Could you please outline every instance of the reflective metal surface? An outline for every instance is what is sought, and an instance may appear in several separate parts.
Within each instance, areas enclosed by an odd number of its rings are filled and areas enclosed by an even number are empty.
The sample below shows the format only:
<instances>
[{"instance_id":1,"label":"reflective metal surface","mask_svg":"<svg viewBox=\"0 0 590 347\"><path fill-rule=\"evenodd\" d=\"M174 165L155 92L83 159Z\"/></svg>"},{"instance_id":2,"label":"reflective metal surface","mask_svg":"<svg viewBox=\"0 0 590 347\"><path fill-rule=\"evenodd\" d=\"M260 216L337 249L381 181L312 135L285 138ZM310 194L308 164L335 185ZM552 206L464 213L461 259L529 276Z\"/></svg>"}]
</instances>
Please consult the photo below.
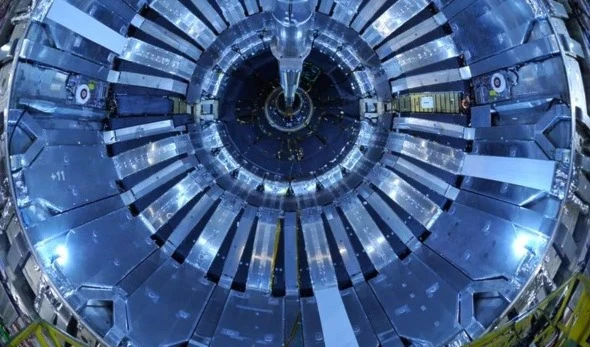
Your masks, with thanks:
<instances>
[{"instance_id":1,"label":"reflective metal surface","mask_svg":"<svg viewBox=\"0 0 590 347\"><path fill-rule=\"evenodd\" d=\"M459 346L471 341L544 296L570 272L584 270L589 245L590 161L590 124L585 93L588 44L583 32L574 32L576 15L560 2L541 0L207 0L37 0L29 13L26 0L0 56L0 101L3 117L0 237L0 319L14 329L30 317L39 316L87 342L113 346Z\"/></svg>"}]
</instances>

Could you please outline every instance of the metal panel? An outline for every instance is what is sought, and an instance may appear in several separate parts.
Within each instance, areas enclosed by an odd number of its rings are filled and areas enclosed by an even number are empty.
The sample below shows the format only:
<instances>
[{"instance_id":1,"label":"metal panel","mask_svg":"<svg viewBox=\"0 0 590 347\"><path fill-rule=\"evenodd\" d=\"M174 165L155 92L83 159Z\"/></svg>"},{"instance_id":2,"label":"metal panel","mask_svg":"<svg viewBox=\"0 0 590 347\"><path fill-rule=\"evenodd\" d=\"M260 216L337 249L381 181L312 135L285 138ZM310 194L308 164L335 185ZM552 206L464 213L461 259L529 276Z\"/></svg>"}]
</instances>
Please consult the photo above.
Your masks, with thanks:
<instances>
[{"instance_id":1,"label":"metal panel","mask_svg":"<svg viewBox=\"0 0 590 347\"><path fill-rule=\"evenodd\" d=\"M215 39L215 34L196 16L177 0L152 0L149 4L150 7L187 35L204 48L208 48Z\"/></svg>"},{"instance_id":2,"label":"metal panel","mask_svg":"<svg viewBox=\"0 0 590 347\"><path fill-rule=\"evenodd\" d=\"M152 21L144 18L138 14L132 19L131 24L137 27L138 29L171 47L189 56L194 60L198 59L202 53L201 50L189 42Z\"/></svg>"},{"instance_id":3,"label":"metal panel","mask_svg":"<svg viewBox=\"0 0 590 347\"><path fill-rule=\"evenodd\" d=\"M556 166L556 162L552 161L523 158L517 158L486 156L470 155L466 155L461 172L463 175L487 179L521 186L536 189L547 192L551 191L555 174Z\"/></svg>"},{"instance_id":4,"label":"metal panel","mask_svg":"<svg viewBox=\"0 0 590 347\"><path fill-rule=\"evenodd\" d=\"M244 10L242 6L239 1L227 0L218 0L218 3L222 10L224 16L230 24L230 25L234 25L245 19L245 15Z\"/></svg>"},{"instance_id":5,"label":"metal panel","mask_svg":"<svg viewBox=\"0 0 590 347\"><path fill-rule=\"evenodd\" d=\"M257 210L253 206L249 205L245 209L243 215L242 215L238 224L238 228L235 234L226 259L224 265L220 281L220 285L229 288L232 283L240 262L248 237L253 225Z\"/></svg>"},{"instance_id":6,"label":"metal panel","mask_svg":"<svg viewBox=\"0 0 590 347\"><path fill-rule=\"evenodd\" d=\"M208 179L201 178L204 173L195 171L183 179L146 208L140 215L145 224L149 227L153 234L171 219L170 218L180 210L209 184Z\"/></svg>"},{"instance_id":7,"label":"metal panel","mask_svg":"<svg viewBox=\"0 0 590 347\"><path fill-rule=\"evenodd\" d=\"M353 29L360 33L365 26L366 26L369 21L386 2L386 0L371 0L364 5L353 22L351 26Z\"/></svg>"},{"instance_id":8,"label":"metal panel","mask_svg":"<svg viewBox=\"0 0 590 347\"><path fill-rule=\"evenodd\" d=\"M317 209L311 209L301 211L301 221L302 231L304 238L311 280L314 291L337 286L337 280L323 226L320 213Z\"/></svg>"},{"instance_id":9,"label":"metal panel","mask_svg":"<svg viewBox=\"0 0 590 347\"><path fill-rule=\"evenodd\" d=\"M242 207L242 201L225 197L218 207L201 233L194 246L187 258L186 262L205 272L208 271L220 248L229 230Z\"/></svg>"},{"instance_id":10,"label":"metal panel","mask_svg":"<svg viewBox=\"0 0 590 347\"><path fill-rule=\"evenodd\" d=\"M187 84L170 78L157 77L157 76L122 71L117 73L115 78L109 79L110 82L128 85L143 87L162 90L173 92L180 94L186 94L188 86Z\"/></svg>"},{"instance_id":11,"label":"metal panel","mask_svg":"<svg viewBox=\"0 0 590 347\"><path fill-rule=\"evenodd\" d=\"M341 203L341 207L346 217L363 247L367 255L375 267L378 271L397 259L397 256L384 236L379 230L359 199L355 196L349 196Z\"/></svg>"},{"instance_id":12,"label":"metal panel","mask_svg":"<svg viewBox=\"0 0 590 347\"><path fill-rule=\"evenodd\" d=\"M140 220L133 217L127 208L122 208L69 231L65 236L38 246L38 250L42 256L43 261L49 261L57 256L56 264L62 273L67 276L72 287L87 286L108 288L116 285L133 269L156 249L155 243L148 242L150 233L142 224ZM113 242L116 238L117 242Z\"/></svg>"},{"instance_id":13,"label":"metal panel","mask_svg":"<svg viewBox=\"0 0 590 347\"><path fill-rule=\"evenodd\" d=\"M111 144L124 141L128 141L138 139L149 136L185 130L185 126L176 128L172 120L158 121L160 122L147 123L130 127L107 131L102 132L105 144Z\"/></svg>"},{"instance_id":14,"label":"metal panel","mask_svg":"<svg viewBox=\"0 0 590 347\"><path fill-rule=\"evenodd\" d=\"M375 167L369 177L372 183L378 187L398 205L411 215L415 219L428 229L430 228L443 211L436 204L396 174L382 167Z\"/></svg>"},{"instance_id":15,"label":"metal panel","mask_svg":"<svg viewBox=\"0 0 590 347\"><path fill-rule=\"evenodd\" d=\"M189 136L183 135L174 137L168 138L154 142L144 146L136 148L113 157L114 164L120 178L126 177L143 170L155 164L168 160L181 154L193 151Z\"/></svg>"},{"instance_id":16,"label":"metal panel","mask_svg":"<svg viewBox=\"0 0 590 347\"><path fill-rule=\"evenodd\" d=\"M255 236L253 249L249 269L247 283L246 285L248 289L269 293L271 289L272 279L272 273L276 255L276 245L280 231L278 225L279 211L271 210L261 210Z\"/></svg>"},{"instance_id":17,"label":"metal panel","mask_svg":"<svg viewBox=\"0 0 590 347\"><path fill-rule=\"evenodd\" d=\"M463 139L473 139L474 135L474 129L470 129L463 126L451 123L447 123L434 120L429 120L410 117L395 117L393 127L394 129L409 130L420 132L436 134L438 135Z\"/></svg>"},{"instance_id":18,"label":"metal panel","mask_svg":"<svg viewBox=\"0 0 590 347\"><path fill-rule=\"evenodd\" d=\"M419 88L454 82L471 79L472 75L468 67L463 67L465 68L444 70L400 78L391 82L391 89L392 93L398 93L405 90Z\"/></svg>"},{"instance_id":19,"label":"metal panel","mask_svg":"<svg viewBox=\"0 0 590 347\"><path fill-rule=\"evenodd\" d=\"M326 346L358 346L355 334L338 288L336 276L333 266L320 212L316 208L302 211L301 221L313 290L318 309L324 340Z\"/></svg>"},{"instance_id":20,"label":"metal panel","mask_svg":"<svg viewBox=\"0 0 590 347\"><path fill-rule=\"evenodd\" d=\"M72 54L49 47L27 39L23 39L22 46L19 57L23 59L29 60L47 65L66 71L70 71L90 77L105 81L107 81L109 75L110 69L103 66L78 57Z\"/></svg>"},{"instance_id":21,"label":"metal panel","mask_svg":"<svg viewBox=\"0 0 590 347\"><path fill-rule=\"evenodd\" d=\"M319 12L330 15L331 10L334 3L334 0L319 0L320 5L319 6Z\"/></svg>"},{"instance_id":22,"label":"metal panel","mask_svg":"<svg viewBox=\"0 0 590 347\"><path fill-rule=\"evenodd\" d=\"M441 275L436 272L421 260L416 254L412 253L402 262L396 261L383 270L380 275L370 281L370 284L397 332L412 341L428 341L433 345L443 345L461 330L458 320L458 291L450 286Z\"/></svg>"},{"instance_id":23,"label":"metal panel","mask_svg":"<svg viewBox=\"0 0 590 347\"><path fill-rule=\"evenodd\" d=\"M415 179L418 182L431 189L441 195L449 199L454 200L456 199L459 193L459 189L449 184L440 178L415 165L403 158L399 158L394 167L397 171Z\"/></svg>"},{"instance_id":24,"label":"metal panel","mask_svg":"<svg viewBox=\"0 0 590 347\"><path fill-rule=\"evenodd\" d=\"M299 276L298 271L298 260L297 256L298 252L297 247L297 215L295 212L285 213L284 224L284 231L283 235L284 239L284 274L286 291L288 295L293 295L298 293L298 286L299 288L298 280Z\"/></svg>"},{"instance_id":25,"label":"metal panel","mask_svg":"<svg viewBox=\"0 0 590 347\"><path fill-rule=\"evenodd\" d=\"M83 11L70 4L63 0L55 0L51 6L46 18L52 20L68 29L101 46L104 47L117 54L121 54L124 50L128 40L123 36L105 25Z\"/></svg>"},{"instance_id":26,"label":"metal panel","mask_svg":"<svg viewBox=\"0 0 590 347\"><path fill-rule=\"evenodd\" d=\"M213 26L218 33L220 33L227 29L227 26L221 17L218 13L209 2L205 1L195 0L191 0L191 1L203 15ZM224 0L219 0L222 1Z\"/></svg>"},{"instance_id":27,"label":"metal panel","mask_svg":"<svg viewBox=\"0 0 590 347\"><path fill-rule=\"evenodd\" d=\"M165 184L172 179L189 170L194 167L194 163L187 159L176 161L161 170L138 183L127 192L121 195L122 198L128 205L135 201L148 194L157 188Z\"/></svg>"},{"instance_id":28,"label":"metal panel","mask_svg":"<svg viewBox=\"0 0 590 347\"><path fill-rule=\"evenodd\" d=\"M359 7L361 4L362 0L339 0L336 4L332 18L338 21L343 23L344 25L349 26L354 16L357 12Z\"/></svg>"},{"instance_id":29,"label":"metal panel","mask_svg":"<svg viewBox=\"0 0 590 347\"><path fill-rule=\"evenodd\" d=\"M452 36L445 36L400 54L384 62L383 67L387 75L390 79L397 78L402 74L452 58L459 56L459 52L456 47Z\"/></svg>"},{"instance_id":30,"label":"metal panel","mask_svg":"<svg viewBox=\"0 0 590 347\"><path fill-rule=\"evenodd\" d=\"M340 292L341 297L349 317L354 332L359 345L363 347L368 346L379 346L379 342L371 325L368 315L373 315L373 312L366 310L360 301L354 288L348 288Z\"/></svg>"},{"instance_id":31,"label":"metal panel","mask_svg":"<svg viewBox=\"0 0 590 347\"><path fill-rule=\"evenodd\" d=\"M145 346L150 345L155 341L160 341L170 345L180 344L189 340L205 307L214 287L213 283L204 277L203 273L188 264L179 264L170 258L154 272L140 287L131 294L127 300L127 319L129 326L129 338L139 345ZM174 324L160 324L164 322L174 322Z\"/></svg>"},{"instance_id":32,"label":"metal panel","mask_svg":"<svg viewBox=\"0 0 590 347\"><path fill-rule=\"evenodd\" d=\"M44 147L40 153L29 166L24 168L17 176L21 182L27 182L25 191L19 189L15 192L18 205L24 205L37 204L56 212L63 212L119 193L115 184L117 177L102 145L88 146L71 146L54 146ZM38 144L43 142L37 139Z\"/></svg>"},{"instance_id":33,"label":"metal panel","mask_svg":"<svg viewBox=\"0 0 590 347\"><path fill-rule=\"evenodd\" d=\"M533 271L528 266L535 263L534 257L543 255L543 249L547 243L546 236L517 226L509 221L479 210L474 207L455 203L448 214L443 215L433 227L432 232L426 243L429 247L460 269L474 280L503 277L509 279L518 274L520 268L527 271Z\"/></svg>"},{"instance_id":34,"label":"metal panel","mask_svg":"<svg viewBox=\"0 0 590 347\"><path fill-rule=\"evenodd\" d=\"M170 52L166 50L149 44L133 38L129 38L125 47L120 56L121 59L156 69L182 78L186 80L190 80L196 67L196 64L181 56Z\"/></svg>"},{"instance_id":35,"label":"metal panel","mask_svg":"<svg viewBox=\"0 0 590 347\"><path fill-rule=\"evenodd\" d=\"M346 346L359 346L357 341L351 324L339 291L337 287L331 287L318 290L314 292L317 303L325 343L327 347Z\"/></svg>"},{"instance_id":36,"label":"metal panel","mask_svg":"<svg viewBox=\"0 0 590 347\"><path fill-rule=\"evenodd\" d=\"M400 0L396 2L371 24L371 26L363 33L362 37L369 45L373 47L379 44L421 11L430 3L426 0Z\"/></svg>"},{"instance_id":37,"label":"metal panel","mask_svg":"<svg viewBox=\"0 0 590 347\"><path fill-rule=\"evenodd\" d=\"M459 174L464 161L465 155L462 151L427 140L418 138L408 135L403 135L392 133L387 144L387 148L393 151L418 160L452 173Z\"/></svg>"},{"instance_id":38,"label":"metal panel","mask_svg":"<svg viewBox=\"0 0 590 347\"><path fill-rule=\"evenodd\" d=\"M418 241L411 231L400 217L387 205L383 199L374 193L365 198L368 204L372 207L387 224L399 238L402 242L412 248L413 244Z\"/></svg>"},{"instance_id":39,"label":"metal panel","mask_svg":"<svg viewBox=\"0 0 590 347\"><path fill-rule=\"evenodd\" d=\"M215 335L211 344L212 347L237 346L250 346L254 345L279 346L284 343L284 322L283 318L284 312L284 298L272 297L261 292L248 290L244 293L232 291L219 322Z\"/></svg>"},{"instance_id":40,"label":"metal panel","mask_svg":"<svg viewBox=\"0 0 590 347\"><path fill-rule=\"evenodd\" d=\"M168 239L168 242L176 248L178 248L190 233L197 225L215 202L215 201L205 194L198 201L189 211L180 223L174 229Z\"/></svg>"},{"instance_id":41,"label":"metal panel","mask_svg":"<svg viewBox=\"0 0 590 347\"><path fill-rule=\"evenodd\" d=\"M379 47L376 52L382 60L387 56L396 52L418 39L433 31L447 22L444 14L440 13L433 17L425 20L413 27L387 41L386 43Z\"/></svg>"},{"instance_id":42,"label":"metal panel","mask_svg":"<svg viewBox=\"0 0 590 347\"><path fill-rule=\"evenodd\" d=\"M323 208L330 226L330 230L335 238L339 251L350 278L354 280L361 276L362 278L362 272L358 260L353 252L352 253L353 248L344 228L344 226L334 205L329 205Z\"/></svg>"},{"instance_id":43,"label":"metal panel","mask_svg":"<svg viewBox=\"0 0 590 347\"><path fill-rule=\"evenodd\" d=\"M478 76L486 73L521 64L532 60L550 56L559 53L559 47L556 36L552 35L541 39L512 48L512 49L489 58L470 64L470 68L474 76Z\"/></svg>"}]
</instances>

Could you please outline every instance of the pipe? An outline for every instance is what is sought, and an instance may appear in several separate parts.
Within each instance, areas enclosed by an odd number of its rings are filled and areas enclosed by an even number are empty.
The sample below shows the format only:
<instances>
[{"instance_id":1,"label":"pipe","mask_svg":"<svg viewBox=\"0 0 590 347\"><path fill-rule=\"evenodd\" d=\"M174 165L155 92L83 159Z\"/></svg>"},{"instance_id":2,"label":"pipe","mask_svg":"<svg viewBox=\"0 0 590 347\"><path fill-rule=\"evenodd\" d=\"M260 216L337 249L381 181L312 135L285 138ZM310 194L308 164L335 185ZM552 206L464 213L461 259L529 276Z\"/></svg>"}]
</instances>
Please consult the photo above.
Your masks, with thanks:
<instances>
[{"instance_id":1,"label":"pipe","mask_svg":"<svg viewBox=\"0 0 590 347\"><path fill-rule=\"evenodd\" d=\"M284 92L285 103L288 109L292 106L298 89L304 61L310 53L311 49L311 41L309 37L309 33L315 10L317 0L275 0L272 12L274 23L274 35L271 47L273 55L279 60L280 78L281 86Z\"/></svg>"}]
</instances>

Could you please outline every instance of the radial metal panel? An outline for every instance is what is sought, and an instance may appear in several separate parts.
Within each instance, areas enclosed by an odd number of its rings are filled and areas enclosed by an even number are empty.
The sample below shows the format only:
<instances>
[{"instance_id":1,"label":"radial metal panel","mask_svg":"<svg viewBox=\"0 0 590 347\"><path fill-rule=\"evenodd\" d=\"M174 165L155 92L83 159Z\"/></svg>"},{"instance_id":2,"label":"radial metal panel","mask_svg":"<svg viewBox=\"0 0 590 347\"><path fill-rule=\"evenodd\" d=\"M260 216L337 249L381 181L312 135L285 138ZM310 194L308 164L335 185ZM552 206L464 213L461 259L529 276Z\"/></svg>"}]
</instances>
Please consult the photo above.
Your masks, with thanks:
<instances>
[{"instance_id":1,"label":"radial metal panel","mask_svg":"<svg viewBox=\"0 0 590 347\"><path fill-rule=\"evenodd\" d=\"M277 254L277 242L280 231L278 224L279 212L270 210L261 210L254 240L254 246L250 263L247 282L247 289L260 291L265 293L269 293L271 289L273 268Z\"/></svg>"},{"instance_id":2,"label":"radial metal panel","mask_svg":"<svg viewBox=\"0 0 590 347\"><path fill-rule=\"evenodd\" d=\"M229 252L223 267L222 276L220 280L220 285L230 287L239 265L249 234L251 231L256 215L256 209L249 204L245 209L238 224L238 228L235 235L230 248L230 252Z\"/></svg>"},{"instance_id":3,"label":"radial metal panel","mask_svg":"<svg viewBox=\"0 0 590 347\"><path fill-rule=\"evenodd\" d=\"M225 239L226 235L242 207L241 201L226 198L218 207L201 233L189 255L186 260L186 262L205 272L208 271L215 257L217 256L222 243Z\"/></svg>"},{"instance_id":4,"label":"radial metal panel","mask_svg":"<svg viewBox=\"0 0 590 347\"><path fill-rule=\"evenodd\" d=\"M178 131L185 130L185 127L175 127L173 120L166 120L157 122L143 124L130 127L107 131L103 132L104 142L107 144L111 144L124 141L139 139L143 137Z\"/></svg>"},{"instance_id":5,"label":"radial metal panel","mask_svg":"<svg viewBox=\"0 0 590 347\"><path fill-rule=\"evenodd\" d=\"M297 230L297 214L294 212L285 214L284 223L284 231L283 235L284 241L284 266L285 288L288 295L292 295L297 294L299 285L298 276L298 260L297 256L298 252L297 245L297 239L298 235Z\"/></svg>"},{"instance_id":6,"label":"radial metal panel","mask_svg":"<svg viewBox=\"0 0 590 347\"><path fill-rule=\"evenodd\" d=\"M379 346L379 342L371 325L368 315L373 314L372 312L368 313L360 301L354 288L349 288L340 292L343 302L355 335L359 346Z\"/></svg>"},{"instance_id":7,"label":"radial metal panel","mask_svg":"<svg viewBox=\"0 0 590 347\"><path fill-rule=\"evenodd\" d=\"M334 205L330 205L324 208L324 211L330 227L329 229L332 233L337 243L338 249L351 280L359 279L358 278L362 273L358 260L352 252L353 248L351 243L346 233L344 226Z\"/></svg>"},{"instance_id":8,"label":"radial metal panel","mask_svg":"<svg viewBox=\"0 0 590 347\"><path fill-rule=\"evenodd\" d=\"M222 10L224 16L228 21L231 25L238 23L244 19L245 19L245 15L244 10L242 6L239 1L225 0L218 0L218 3Z\"/></svg>"},{"instance_id":9,"label":"radial metal panel","mask_svg":"<svg viewBox=\"0 0 590 347\"><path fill-rule=\"evenodd\" d=\"M188 86L187 84L170 78L166 78L149 75L135 73L124 71L116 73L117 77L109 81L116 83L149 88L174 92L180 94L186 94Z\"/></svg>"},{"instance_id":10,"label":"radial metal panel","mask_svg":"<svg viewBox=\"0 0 590 347\"><path fill-rule=\"evenodd\" d=\"M326 14L330 14L332 8L334 3L334 0L320 0L319 3L319 12Z\"/></svg>"},{"instance_id":11,"label":"radial metal panel","mask_svg":"<svg viewBox=\"0 0 590 347\"><path fill-rule=\"evenodd\" d=\"M212 198L205 194L204 196L200 198L196 204L192 207L180 223L174 229L168 239L168 242L176 248L178 248L190 233L197 225L200 222L207 212L215 202ZM202 269L203 271L207 271L207 269Z\"/></svg>"},{"instance_id":12,"label":"radial metal panel","mask_svg":"<svg viewBox=\"0 0 590 347\"><path fill-rule=\"evenodd\" d=\"M108 80L110 70L101 65L97 64L63 51L26 39L24 39L19 57L23 59L45 64L62 70L67 70L101 80L106 81Z\"/></svg>"},{"instance_id":13,"label":"radial metal panel","mask_svg":"<svg viewBox=\"0 0 590 347\"><path fill-rule=\"evenodd\" d=\"M461 172L463 175L487 179L536 189L547 192L552 191L556 168L556 162L547 160L541 160L525 158L513 158L488 156L466 155Z\"/></svg>"},{"instance_id":14,"label":"radial metal panel","mask_svg":"<svg viewBox=\"0 0 590 347\"><path fill-rule=\"evenodd\" d=\"M413 247L413 244L417 242L416 238L411 231L399 216L387 205L383 199L376 194L370 194L366 199L367 203L372 207L387 224L399 238L401 241L409 247Z\"/></svg>"},{"instance_id":15,"label":"radial metal panel","mask_svg":"<svg viewBox=\"0 0 590 347\"><path fill-rule=\"evenodd\" d=\"M374 46L379 44L401 27L413 17L428 6L429 1L425 0L400 0L396 2L371 24L371 25L363 34L363 38L369 45Z\"/></svg>"},{"instance_id":16,"label":"radial metal panel","mask_svg":"<svg viewBox=\"0 0 590 347\"><path fill-rule=\"evenodd\" d=\"M411 215L415 219L428 229L436 222L442 211L437 205L411 185L396 174L391 171L381 167L375 167L369 177L372 183L378 187L398 205ZM403 238L408 239L408 237Z\"/></svg>"},{"instance_id":17,"label":"radial metal panel","mask_svg":"<svg viewBox=\"0 0 590 347\"><path fill-rule=\"evenodd\" d=\"M129 204L143 197L181 174L190 170L195 164L188 159L181 160L178 160L133 186L131 189L122 196L126 203Z\"/></svg>"},{"instance_id":18,"label":"radial metal panel","mask_svg":"<svg viewBox=\"0 0 590 347\"><path fill-rule=\"evenodd\" d=\"M459 193L459 189L449 184L445 181L437 176L419 167L403 158L399 158L394 167L397 171L407 176L412 178L437 193L451 200L455 200Z\"/></svg>"},{"instance_id":19,"label":"radial metal panel","mask_svg":"<svg viewBox=\"0 0 590 347\"><path fill-rule=\"evenodd\" d=\"M207 181L203 182L198 179L204 173L195 171L184 178L173 187L152 203L140 214L141 217L149 228L154 233L170 220L173 216L206 187Z\"/></svg>"},{"instance_id":20,"label":"radial metal panel","mask_svg":"<svg viewBox=\"0 0 590 347\"><path fill-rule=\"evenodd\" d=\"M400 54L384 62L383 67L387 75L391 79L396 78L403 74L416 70L420 68L435 64L451 58L457 57L461 54L457 49L453 40L452 36L445 36Z\"/></svg>"},{"instance_id":21,"label":"radial metal panel","mask_svg":"<svg viewBox=\"0 0 590 347\"><path fill-rule=\"evenodd\" d=\"M358 346L352 326L339 291L336 276L322 222L320 212L315 209L302 211L301 222L312 283L324 340L325 346Z\"/></svg>"},{"instance_id":22,"label":"radial metal panel","mask_svg":"<svg viewBox=\"0 0 590 347\"><path fill-rule=\"evenodd\" d=\"M218 33L220 33L227 29L227 26L221 17L209 2L196 0L190 0L204 16L212 25ZM220 0L218 3L224 1Z\"/></svg>"},{"instance_id":23,"label":"radial metal panel","mask_svg":"<svg viewBox=\"0 0 590 347\"><path fill-rule=\"evenodd\" d=\"M122 54L127 44L127 39L123 36L83 11L63 0L54 0L47 14L47 18L55 22L97 44L108 49L117 54Z\"/></svg>"},{"instance_id":24,"label":"radial metal panel","mask_svg":"<svg viewBox=\"0 0 590 347\"><path fill-rule=\"evenodd\" d=\"M183 32L190 37L202 47L205 48L209 47L215 39L215 34L196 16L178 1L176 0L153 0L148 4L152 8Z\"/></svg>"},{"instance_id":25,"label":"radial metal panel","mask_svg":"<svg viewBox=\"0 0 590 347\"><path fill-rule=\"evenodd\" d=\"M463 126L455 124L417 118L407 117L398 117L394 119L394 129L399 129L430 133L457 138L464 138L469 139L474 137L474 131L469 131L475 129L468 129Z\"/></svg>"},{"instance_id":26,"label":"radial metal panel","mask_svg":"<svg viewBox=\"0 0 590 347\"><path fill-rule=\"evenodd\" d=\"M248 15L251 15L260 12L257 2L257 0L245 0L245 4Z\"/></svg>"},{"instance_id":27,"label":"radial metal panel","mask_svg":"<svg viewBox=\"0 0 590 347\"><path fill-rule=\"evenodd\" d=\"M164 161L185 153L192 151L192 147L190 143L190 138L186 135L179 135L181 136L163 139L141 147L136 148L118 155L112 158L120 178L126 177L143 170L153 165Z\"/></svg>"},{"instance_id":28,"label":"radial metal panel","mask_svg":"<svg viewBox=\"0 0 590 347\"><path fill-rule=\"evenodd\" d=\"M361 4L362 0L339 0L336 4L332 18L348 26L350 25L352 20L354 16L357 12L359 7Z\"/></svg>"},{"instance_id":29,"label":"radial metal panel","mask_svg":"<svg viewBox=\"0 0 590 347\"><path fill-rule=\"evenodd\" d=\"M391 89L392 93L398 93L405 90L420 88L442 84L456 82L471 79L472 75L468 67L463 68L438 71L395 79L391 83Z\"/></svg>"},{"instance_id":30,"label":"radial metal panel","mask_svg":"<svg viewBox=\"0 0 590 347\"><path fill-rule=\"evenodd\" d=\"M301 216L301 221L302 231L306 247L306 252L310 269L310 274L314 291L320 290L333 287L337 287L337 283L336 274L333 265L323 225L319 211L314 209L310 210L303 210Z\"/></svg>"},{"instance_id":31,"label":"radial metal panel","mask_svg":"<svg viewBox=\"0 0 590 347\"><path fill-rule=\"evenodd\" d=\"M351 26L353 29L360 33L364 27L368 24L369 21L386 2L386 0L371 0L364 5L353 22Z\"/></svg>"},{"instance_id":32,"label":"radial metal panel","mask_svg":"<svg viewBox=\"0 0 590 347\"><path fill-rule=\"evenodd\" d=\"M361 202L356 196L349 196L340 204L346 218L352 227L354 232L361 243L367 255L375 267L378 271L397 259L397 256L384 236L379 230Z\"/></svg>"},{"instance_id":33,"label":"radial metal panel","mask_svg":"<svg viewBox=\"0 0 590 347\"><path fill-rule=\"evenodd\" d=\"M425 20L415 26L392 38L375 50L376 52L382 60L389 55L396 52L420 38L433 31L446 23L446 19L443 13L439 13L433 17Z\"/></svg>"},{"instance_id":34,"label":"radial metal panel","mask_svg":"<svg viewBox=\"0 0 590 347\"><path fill-rule=\"evenodd\" d=\"M144 18L137 14L130 23L135 26L135 27L171 47L187 55L193 59L197 59L201 56L202 51L191 43L150 20Z\"/></svg>"},{"instance_id":35,"label":"radial metal panel","mask_svg":"<svg viewBox=\"0 0 590 347\"><path fill-rule=\"evenodd\" d=\"M392 133L387 144L387 148L393 151L421 161L428 164L456 174L460 174L463 163L465 157L465 153L454 148L423 139L418 138L408 135L401 135Z\"/></svg>"},{"instance_id":36,"label":"radial metal panel","mask_svg":"<svg viewBox=\"0 0 590 347\"><path fill-rule=\"evenodd\" d=\"M331 287L318 290L314 292L315 298L317 302L319 315L320 317L323 335L326 346L359 346L357 341L347 313L339 291L337 287Z\"/></svg>"},{"instance_id":37,"label":"radial metal panel","mask_svg":"<svg viewBox=\"0 0 590 347\"><path fill-rule=\"evenodd\" d=\"M181 56L163 49L133 38L129 38L125 47L120 56L121 59L153 68L182 78L186 80L190 79L196 67L195 63Z\"/></svg>"}]
</instances>

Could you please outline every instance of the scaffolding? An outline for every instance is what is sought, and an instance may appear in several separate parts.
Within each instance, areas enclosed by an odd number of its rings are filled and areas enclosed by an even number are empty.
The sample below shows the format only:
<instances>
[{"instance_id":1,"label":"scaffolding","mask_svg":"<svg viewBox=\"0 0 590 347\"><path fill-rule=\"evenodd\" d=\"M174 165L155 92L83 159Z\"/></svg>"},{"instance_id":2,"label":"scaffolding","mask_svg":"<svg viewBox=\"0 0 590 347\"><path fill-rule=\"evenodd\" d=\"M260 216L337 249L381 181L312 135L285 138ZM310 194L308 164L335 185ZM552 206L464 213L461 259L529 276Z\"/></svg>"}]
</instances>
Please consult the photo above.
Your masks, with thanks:
<instances>
[{"instance_id":1,"label":"scaffolding","mask_svg":"<svg viewBox=\"0 0 590 347\"><path fill-rule=\"evenodd\" d=\"M468 346L472 347L540 346L590 347L590 278L580 275L575 275L555 291L550 294L539 304L526 313L495 329Z\"/></svg>"}]
</instances>

